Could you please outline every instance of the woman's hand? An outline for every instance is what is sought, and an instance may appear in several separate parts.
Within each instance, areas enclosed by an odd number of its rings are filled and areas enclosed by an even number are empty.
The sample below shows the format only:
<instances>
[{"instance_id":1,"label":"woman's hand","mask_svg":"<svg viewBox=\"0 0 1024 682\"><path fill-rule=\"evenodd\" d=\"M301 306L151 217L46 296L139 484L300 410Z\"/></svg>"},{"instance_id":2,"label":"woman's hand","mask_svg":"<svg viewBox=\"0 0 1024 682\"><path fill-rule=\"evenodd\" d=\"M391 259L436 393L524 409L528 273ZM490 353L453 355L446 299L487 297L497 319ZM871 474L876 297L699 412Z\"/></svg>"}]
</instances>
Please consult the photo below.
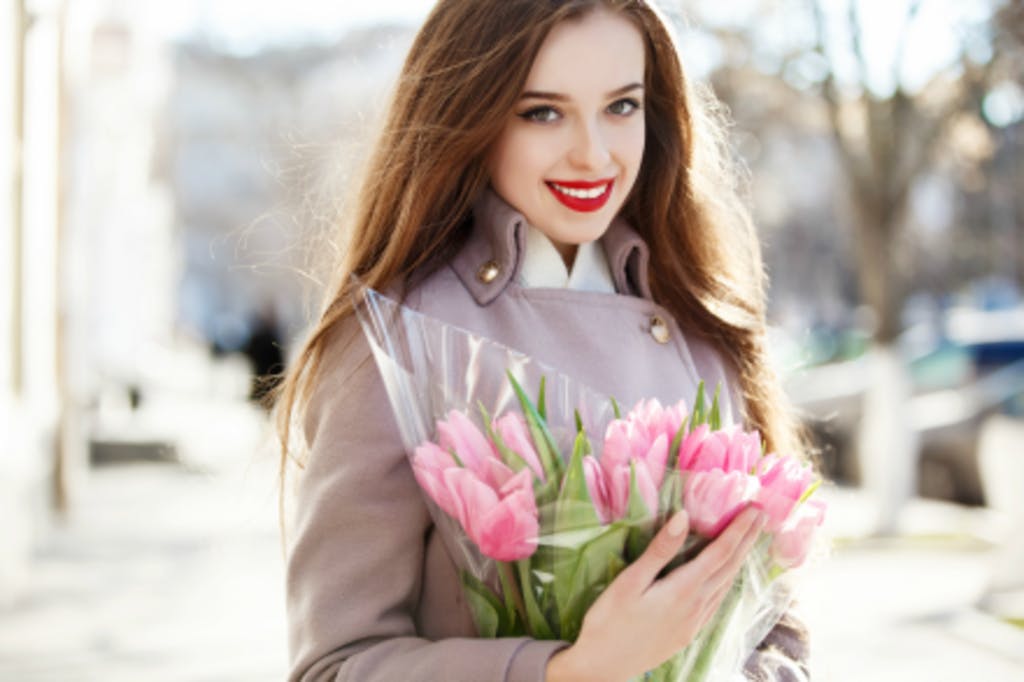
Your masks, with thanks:
<instances>
[{"instance_id":1,"label":"woman's hand","mask_svg":"<svg viewBox=\"0 0 1024 682\"><path fill-rule=\"evenodd\" d=\"M658 533L643 554L613 581L586 613L579 636L573 645L555 654L548 662L546 676L547 682L575 682L579 680L621 682L656 667L688 644L713 615L728 592L746 556L764 525L763 514L749 507L735 519L725 531L694 558L659 580L656 576L676 555L683 545L688 531L688 519L684 511L678 512Z\"/></svg>"}]
</instances>

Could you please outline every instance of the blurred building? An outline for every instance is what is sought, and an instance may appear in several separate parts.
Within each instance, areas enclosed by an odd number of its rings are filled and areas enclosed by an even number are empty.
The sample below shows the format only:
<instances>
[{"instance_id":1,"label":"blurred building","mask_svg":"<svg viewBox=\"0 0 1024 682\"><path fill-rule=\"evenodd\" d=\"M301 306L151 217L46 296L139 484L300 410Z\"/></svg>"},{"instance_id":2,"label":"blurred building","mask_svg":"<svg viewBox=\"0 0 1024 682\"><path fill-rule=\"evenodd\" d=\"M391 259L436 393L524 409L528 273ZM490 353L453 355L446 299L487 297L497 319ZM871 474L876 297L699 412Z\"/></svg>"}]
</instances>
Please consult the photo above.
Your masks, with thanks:
<instances>
[{"instance_id":1,"label":"blurred building","mask_svg":"<svg viewBox=\"0 0 1024 682\"><path fill-rule=\"evenodd\" d=\"M200 38L175 47L174 77L166 111L161 120L162 152L159 172L173 192L175 230L183 248L183 273L178 287L179 321L188 329L221 351L243 348L261 311L272 311L285 337L295 336L311 316L305 302L321 289L306 276L317 277L315 257L325 253L317 247L333 228L351 175L375 128L376 119L411 38L411 29L384 26L354 31L335 44L275 48L249 55L232 55Z\"/></svg>"},{"instance_id":2,"label":"blurred building","mask_svg":"<svg viewBox=\"0 0 1024 682\"><path fill-rule=\"evenodd\" d=\"M0 553L0 604L12 600L27 577L27 560L34 536L43 522L55 491L50 485L57 470L55 454L60 445L59 330L60 326L57 283L61 178L58 165L62 94L60 84L61 36L59 3L8 0L0 4L0 103L0 157L6 161L0 169L0 271L4 280L0 304L0 417L4 436L0 451L0 537L4 538L4 551Z\"/></svg>"},{"instance_id":3,"label":"blurred building","mask_svg":"<svg viewBox=\"0 0 1024 682\"><path fill-rule=\"evenodd\" d=\"M320 283L309 284L313 235L334 226L340 198L412 35L409 29L363 30L332 46L283 48L246 56L227 55L202 40L174 46L153 32L152 23L139 20L146 6L119 0L10 0L0 5L0 102L0 157L11 161L0 168L0 268L5 281L0 304L0 411L5 437L0 456L0 604L14 600L26 579L31 551L63 513L73 513L76 495L87 483L92 462L127 457L212 462L226 438L253 450L265 427L260 414L248 408L249 368L237 354L258 315L271 310L285 340L299 333Z\"/></svg>"}]
</instances>

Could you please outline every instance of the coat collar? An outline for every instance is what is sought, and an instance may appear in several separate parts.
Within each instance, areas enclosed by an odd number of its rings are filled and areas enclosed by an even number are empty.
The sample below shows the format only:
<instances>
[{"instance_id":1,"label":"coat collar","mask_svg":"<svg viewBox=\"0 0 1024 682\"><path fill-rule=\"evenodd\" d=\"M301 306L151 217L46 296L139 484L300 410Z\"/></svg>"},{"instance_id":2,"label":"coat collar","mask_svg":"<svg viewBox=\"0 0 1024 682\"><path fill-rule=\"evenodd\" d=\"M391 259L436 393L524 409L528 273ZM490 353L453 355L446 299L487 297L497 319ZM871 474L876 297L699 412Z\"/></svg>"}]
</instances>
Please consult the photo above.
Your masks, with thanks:
<instances>
[{"instance_id":1,"label":"coat collar","mask_svg":"<svg viewBox=\"0 0 1024 682\"><path fill-rule=\"evenodd\" d=\"M457 275L480 305L487 305L500 295L511 281L515 281L522 266L526 246L527 224L524 217L488 187L473 206L473 227L468 241L453 259L451 264ZM618 293L651 299L648 280L649 251L647 245L635 230L623 219L616 217L600 240Z\"/></svg>"}]
</instances>

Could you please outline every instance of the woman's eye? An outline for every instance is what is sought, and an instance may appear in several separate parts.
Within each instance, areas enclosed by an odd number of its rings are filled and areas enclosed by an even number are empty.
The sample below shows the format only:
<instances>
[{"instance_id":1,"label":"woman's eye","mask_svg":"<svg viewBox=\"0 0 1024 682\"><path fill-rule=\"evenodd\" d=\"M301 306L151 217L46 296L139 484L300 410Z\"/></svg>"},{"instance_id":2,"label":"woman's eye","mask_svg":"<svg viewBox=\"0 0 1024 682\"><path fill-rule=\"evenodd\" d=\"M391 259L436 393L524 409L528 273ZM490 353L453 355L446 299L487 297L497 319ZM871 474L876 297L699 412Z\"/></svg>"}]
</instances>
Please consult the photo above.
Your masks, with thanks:
<instances>
[{"instance_id":1,"label":"woman's eye","mask_svg":"<svg viewBox=\"0 0 1024 682\"><path fill-rule=\"evenodd\" d=\"M551 123L558 119L560 115L558 111L552 107L548 106L539 106L530 109L518 115L525 120L540 123Z\"/></svg>"},{"instance_id":2,"label":"woman's eye","mask_svg":"<svg viewBox=\"0 0 1024 682\"><path fill-rule=\"evenodd\" d=\"M609 105L608 109L609 113L620 116L627 116L640 108L640 102L631 98L625 98L616 101Z\"/></svg>"}]
</instances>

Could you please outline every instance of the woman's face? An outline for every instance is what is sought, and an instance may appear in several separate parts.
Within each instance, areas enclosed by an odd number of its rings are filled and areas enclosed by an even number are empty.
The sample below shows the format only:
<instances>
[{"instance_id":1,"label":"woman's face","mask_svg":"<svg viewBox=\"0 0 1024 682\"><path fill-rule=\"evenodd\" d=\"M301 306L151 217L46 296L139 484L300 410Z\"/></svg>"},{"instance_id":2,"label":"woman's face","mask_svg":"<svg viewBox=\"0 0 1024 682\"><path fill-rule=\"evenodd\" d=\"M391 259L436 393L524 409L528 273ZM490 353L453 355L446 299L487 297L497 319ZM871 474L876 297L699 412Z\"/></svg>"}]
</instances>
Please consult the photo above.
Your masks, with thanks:
<instances>
[{"instance_id":1,"label":"woman's face","mask_svg":"<svg viewBox=\"0 0 1024 682\"><path fill-rule=\"evenodd\" d=\"M599 9L579 19L557 24L544 41L529 74L524 91L487 160L492 188L554 243L568 263L573 259L576 245L600 238L624 203L638 174L644 150L645 126L643 107L645 54L643 37L635 25L624 17Z\"/></svg>"}]
</instances>

